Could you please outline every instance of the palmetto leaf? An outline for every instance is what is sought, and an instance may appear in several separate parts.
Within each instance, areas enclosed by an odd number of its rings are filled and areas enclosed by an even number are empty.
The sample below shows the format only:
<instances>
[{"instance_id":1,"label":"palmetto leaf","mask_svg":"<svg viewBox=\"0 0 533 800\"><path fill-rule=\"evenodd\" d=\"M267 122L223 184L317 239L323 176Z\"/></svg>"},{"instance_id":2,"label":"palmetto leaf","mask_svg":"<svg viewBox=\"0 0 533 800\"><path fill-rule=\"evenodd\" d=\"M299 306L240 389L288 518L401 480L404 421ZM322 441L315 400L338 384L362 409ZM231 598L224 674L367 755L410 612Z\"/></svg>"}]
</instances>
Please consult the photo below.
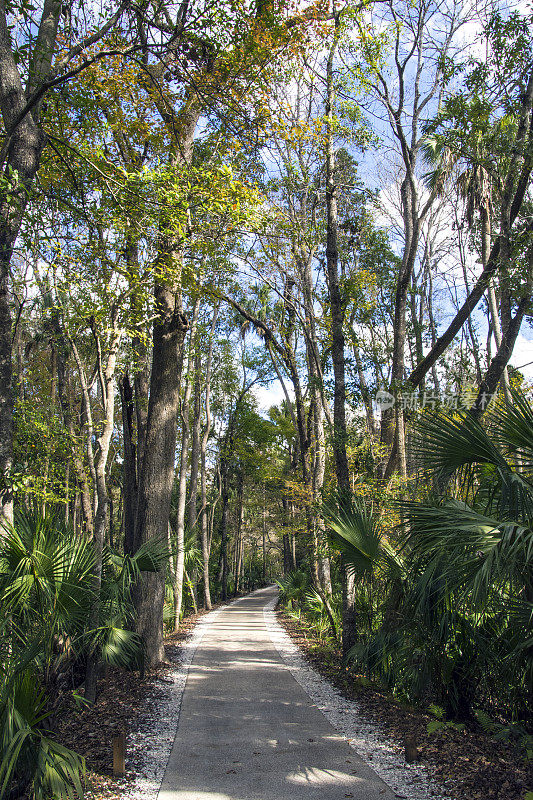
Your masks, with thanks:
<instances>
[{"instance_id":1,"label":"palmetto leaf","mask_svg":"<svg viewBox=\"0 0 533 800\"><path fill-rule=\"evenodd\" d=\"M466 487L475 485L483 490L483 480L479 481L479 470L484 469L491 485L484 493L489 506L497 507L499 514L510 520L516 518L528 519L533 517L533 486L508 463L502 451L481 426L469 413L465 412L452 417L441 414L430 414L420 422L418 434L414 439L413 449L423 466L435 475L441 486L445 486L454 474L461 473Z\"/></svg>"},{"instance_id":2,"label":"palmetto leaf","mask_svg":"<svg viewBox=\"0 0 533 800\"><path fill-rule=\"evenodd\" d=\"M447 591L472 592L475 600L485 602L489 593L496 587L501 587L510 582L521 584L533 561L533 538L531 530L519 522L504 521L482 515L460 501L449 500L437 506L426 506L414 503L404 503L403 508L407 518L409 531L405 544L419 563L427 585L429 585L431 576L438 575L440 580L446 584Z\"/></svg>"},{"instance_id":3,"label":"palmetto leaf","mask_svg":"<svg viewBox=\"0 0 533 800\"><path fill-rule=\"evenodd\" d=\"M25 778L32 780L33 797L47 800L51 797L76 799L84 796L80 777L84 770L84 760L74 753L49 738L45 723L49 716L46 697L33 670L26 668L22 670L13 663L10 667L14 670L11 680L1 686L0 703L0 799L5 796L13 776L23 770Z\"/></svg>"},{"instance_id":4,"label":"palmetto leaf","mask_svg":"<svg viewBox=\"0 0 533 800\"><path fill-rule=\"evenodd\" d=\"M524 396L513 389L512 394L513 403L505 405L499 412L500 418L496 427L500 442L503 448L518 459L518 468L526 470L530 473L533 469L533 409Z\"/></svg>"},{"instance_id":5,"label":"palmetto leaf","mask_svg":"<svg viewBox=\"0 0 533 800\"><path fill-rule=\"evenodd\" d=\"M125 667L138 663L141 643L137 634L127 629L132 620L131 588L142 572L164 568L168 555L166 541L150 541L133 556L123 558L105 548L100 600L100 624L96 630L90 630L90 620L96 591L94 577L95 558L93 544L74 535L57 515L22 510L17 512L14 526L0 539L0 799L12 780L27 779L34 798L78 798L82 796L81 776L84 761L49 738L45 679L78 649L88 652L95 650L104 661Z\"/></svg>"},{"instance_id":6,"label":"palmetto leaf","mask_svg":"<svg viewBox=\"0 0 533 800\"><path fill-rule=\"evenodd\" d=\"M6 742L6 746L2 749L0 765L0 800L5 796L10 781L19 761L20 754L27 741L31 736L31 729L27 728L22 728L13 733Z\"/></svg>"},{"instance_id":7,"label":"palmetto leaf","mask_svg":"<svg viewBox=\"0 0 533 800\"><path fill-rule=\"evenodd\" d=\"M346 566L348 570L360 575L371 574L377 566L382 566L397 575L401 572L400 565L393 551L383 539L383 533L379 525L377 517L352 498L337 498L338 501L322 505L322 513L333 546L343 554Z\"/></svg>"},{"instance_id":8,"label":"palmetto leaf","mask_svg":"<svg viewBox=\"0 0 533 800\"><path fill-rule=\"evenodd\" d=\"M200 568L202 563L202 555L201 551L197 546L197 538L195 532L187 531L185 537L185 551L184 555L185 559L185 569L190 572L192 570Z\"/></svg>"},{"instance_id":9,"label":"palmetto leaf","mask_svg":"<svg viewBox=\"0 0 533 800\"><path fill-rule=\"evenodd\" d=\"M100 628L98 634L100 641L102 660L105 662L118 667L129 668L138 662L138 658L142 648L142 640L135 632L123 628L119 619L117 619Z\"/></svg>"},{"instance_id":10,"label":"palmetto leaf","mask_svg":"<svg viewBox=\"0 0 533 800\"><path fill-rule=\"evenodd\" d=\"M417 433L413 440L413 451L420 459L422 465L445 481L461 467L476 464L491 464L499 469L508 470L510 469L503 456L476 419L466 412L461 412L454 416L448 416L439 413L429 414L420 420Z\"/></svg>"},{"instance_id":11,"label":"palmetto leaf","mask_svg":"<svg viewBox=\"0 0 533 800\"><path fill-rule=\"evenodd\" d=\"M21 608L35 602L40 614L46 611L61 614L72 623L85 615L91 589L91 582L94 566L94 552L89 542L75 538L72 532L56 527L57 518L52 515L48 518L32 512L18 511L12 528L5 531L0 556L0 576L3 598L12 606Z\"/></svg>"},{"instance_id":12,"label":"palmetto leaf","mask_svg":"<svg viewBox=\"0 0 533 800\"><path fill-rule=\"evenodd\" d=\"M153 538L140 546L138 550L132 555L127 554L118 558L116 563L119 564L122 571L123 580L131 584L139 579L141 572L153 572L161 570L165 565L169 556L169 551L167 541L163 538Z\"/></svg>"},{"instance_id":13,"label":"palmetto leaf","mask_svg":"<svg viewBox=\"0 0 533 800\"><path fill-rule=\"evenodd\" d=\"M51 739L43 736L40 741L40 746L37 759L37 767L33 782L33 794L36 800L47 800L51 797L61 800L76 800L83 797L84 792L81 778L85 771L85 761L82 757Z\"/></svg>"},{"instance_id":14,"label":"palmetto leaf","mask_svg":"<svg viewBox=\"0 0 533 800\"><path fill-rule=\"evenodd\" d=\"M283 599L293 601L299 602L304 599L310 585L308 573L302 570L294 570L282 581L276 581L280 589L280 593Z\"/></svg>"}]
</instances>

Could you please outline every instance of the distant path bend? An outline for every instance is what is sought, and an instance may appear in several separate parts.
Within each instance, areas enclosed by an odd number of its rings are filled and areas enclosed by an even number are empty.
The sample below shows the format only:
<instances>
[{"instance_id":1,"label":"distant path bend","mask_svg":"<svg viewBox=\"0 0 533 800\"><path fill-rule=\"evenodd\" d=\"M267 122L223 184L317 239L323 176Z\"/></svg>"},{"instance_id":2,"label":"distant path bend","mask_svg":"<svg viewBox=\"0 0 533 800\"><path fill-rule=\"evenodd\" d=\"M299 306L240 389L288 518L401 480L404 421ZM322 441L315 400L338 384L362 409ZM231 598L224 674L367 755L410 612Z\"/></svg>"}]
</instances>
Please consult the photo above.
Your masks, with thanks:
<instances>
[{"instance_id":1,"label":"distant path bend","mask_svg":"<svg viewBox=\"0 0 533 800\"><path fill-rule=\"evenodd\" d=\"M182 701L178 730L159 794L159 800L344 800L392 800L396 795L336 732L294 679L272 643L263 616L263 609L276 595L276 588L267 588L242 599L219 612L208 626L192 660Z\"/></svg>"}]
</instances>

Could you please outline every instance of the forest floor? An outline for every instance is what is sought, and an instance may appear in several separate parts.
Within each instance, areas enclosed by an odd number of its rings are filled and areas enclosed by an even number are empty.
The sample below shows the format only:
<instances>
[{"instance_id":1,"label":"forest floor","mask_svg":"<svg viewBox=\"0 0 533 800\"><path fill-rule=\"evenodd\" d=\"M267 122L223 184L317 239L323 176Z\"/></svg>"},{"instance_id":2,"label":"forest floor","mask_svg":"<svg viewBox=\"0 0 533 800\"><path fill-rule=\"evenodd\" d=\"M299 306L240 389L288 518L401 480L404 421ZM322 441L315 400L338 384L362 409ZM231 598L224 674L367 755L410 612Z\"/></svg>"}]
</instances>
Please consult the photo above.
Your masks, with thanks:
<instances>
[{"instance_id":1,"label":"forest floor","mask_svg":"<svg viewBox=\"0 0 533 800\"><path fill-rule=\"evenodd\" d=\"M458 730L449 728L428 735L426 726L433 717L414 708L405 706L374 686L364 685L348 673L342 663L340 650L318 638L310 627L278 611L278 620L315 670L339 690L343 696L356 702L362 715L377 725L387 739L402 745L406 738L415 738L422 761L435 781L443 785L449 797L455 800L523 800L527 791L533 788L533 772L516 751L473 729ZM141 680L139 674L110 668L100 681L98 703L92 708L80 711L73 706L62 710L57 739L84 757L87 765L86 800L117 800L127 795L142 765L142 732L156 715L170 673L180 662L181 645L189 636L197 621L205 612L184 618L180 631L166 639L167 662ZM128 771L123 779L114 779L112 767L112 739L121 730L127 731L127 741L137 743L138 754L130 748L128 754Z\"/></svg>"},{"instance_id":2,"label":"forest floor","mask_svg":"<svg viewBox=\"0 0 533 800\"><path fill-rule=\"evenodd\" d=\"M180 631L166 638L165 643L167 662L141 679L138 672L129 672L115 668L108 668L98 683L98 701L94 707L80 711L73 706L63 709L57 732L58 741L86 758L86 800L114 800L123 797L132 785L143 760L133 752L130 743L139 738L139 733L146 729L157 712L162 695L162 686L169 681L167 676L180 662L181 645L190 634L196 623L207 612L201 611L187 616L182 620ZM113 736L125 730L128 755L128 770L124 778L113 778Z\"/></svg>"},{"instance_id":3,"label":"forest floor","mask_svg":"<svg viewBox=\"0 0 533 800\"><path fill-rule=\"evenodd\" d=\"M362 715L379 726L386 738L403 746L406 739L415 739L421 759L435 782L442 784L447 794L455 800L524 800L527 791L533 789L533 769L516 750L492 739L484 733L474 729L459 730L452 728L442 729L428 735L427 726L434 717L415 708L403 705L389 695L364 681L359 681L343 666L340 648L317 637L313 629L302 620L297 620L278 610L277 617L293 641L300 649L313 668L338 689L345 698L356 702Z\"/></svg>"}]
</instances>

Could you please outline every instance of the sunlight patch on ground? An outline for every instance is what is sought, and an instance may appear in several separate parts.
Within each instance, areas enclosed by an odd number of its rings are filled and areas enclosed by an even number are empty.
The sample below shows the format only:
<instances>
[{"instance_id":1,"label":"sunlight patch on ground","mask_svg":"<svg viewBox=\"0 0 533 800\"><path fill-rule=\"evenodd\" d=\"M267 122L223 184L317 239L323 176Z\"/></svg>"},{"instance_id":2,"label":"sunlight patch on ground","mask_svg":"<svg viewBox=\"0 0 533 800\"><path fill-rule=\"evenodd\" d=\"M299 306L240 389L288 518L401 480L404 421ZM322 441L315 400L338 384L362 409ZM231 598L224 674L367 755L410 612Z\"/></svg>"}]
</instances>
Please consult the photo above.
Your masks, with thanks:
<instances>
[{"instance_id":1,"label":"sunlight patch on ground","mask_svg":"<svg viewBox=\"0 0 533 800\"><path fill-rule=\"evenodd\" d=\"M298 784L337 784L341 787L348 780L351 782L358 781L362 779L352 775L348 776L346 773L336 770L327 770L316 768L306 768L288 775L286 779L289 783Z\"/></svg>"},{"instance_id":2,"label":"sunlight patch on ground","mask_svg":"<svg viewBox=\"0 0 533 800\"><path fill-rule=\"evenodd\" d=\"M186 790L159 791L158 800L236 800L235 796L222 793L216 793L209 791Z\"/></svg>"}]
</instances>

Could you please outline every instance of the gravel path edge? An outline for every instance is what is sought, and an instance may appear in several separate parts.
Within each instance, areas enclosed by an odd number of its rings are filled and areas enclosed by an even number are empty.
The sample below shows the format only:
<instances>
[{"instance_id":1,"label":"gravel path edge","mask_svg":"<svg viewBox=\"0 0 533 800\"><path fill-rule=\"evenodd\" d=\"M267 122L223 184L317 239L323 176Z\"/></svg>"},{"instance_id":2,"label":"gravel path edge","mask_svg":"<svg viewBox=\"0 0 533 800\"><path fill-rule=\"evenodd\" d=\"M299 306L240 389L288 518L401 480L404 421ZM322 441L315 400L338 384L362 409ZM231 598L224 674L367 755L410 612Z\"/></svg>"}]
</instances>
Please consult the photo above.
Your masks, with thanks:
<instances>
[{"instance_id":1,"label":"gravel path edge","mask_svg":"<svg viewBox=\"0 0 533 800\"><path fill-rule=\"evenodd\" d=\"M278 620L274 612L277 601L276 597L263 608L264 619L273 644L294 678L332 725L365 762L388 784L398 797L410 800L450 800L441 787L433 781L428 769L423 764L406 764L403 748L388 739L378 724L365 718L356 702L346 698L311 666L300 649L292 640Z\"/></svg>"},{"instance_id":2,"label":"gravel path edge","mask_svg":"<svg viewBox=\"0 0 533 800\"><path fill-rule=\"evenodd\" d=\"M450 800L439 785L433 782L427 768L420 764L406 764L402 748L388 739L378 724L366 719L355 701L347 699L309 664L302 652L286 632L274 613L277 597L263 606L263 617L272 643L290 672L315 705L355 751L395 792L398 798L409 800ZM127 772L135 765L136 777L121 796L123 800L157 800L171 751L178 731L181 706L190 666L207 628L225 608L246 598L239 598L231 603L220 607L202 616L196 623L190 634L180 645L180 661L169 669L164 678L156 678L158 698L148 724L131 734L128 746Z\"/></svg>"},{"instance_id":3,"label":"gravel path edge","mask_svg":"<svg viewBox=\"0 0 533 800\"><path fill-rule=\"evenodd\" d=\"M191 663L209 625L229 606L239 603L246 598L239 598L217 608L200 617L185 640L180 645L180 658L178 663L172 665L166 673L164 678L155 678L155 684L159 696L154 706L154 711L150 716L150 724L146 723L128 737L127 747L126 774L134 768L136 773L133 782L129 783L121 795L121 800L157 800L162 782L179 726L181 705Z\"/></svg>"}]
</instances>

